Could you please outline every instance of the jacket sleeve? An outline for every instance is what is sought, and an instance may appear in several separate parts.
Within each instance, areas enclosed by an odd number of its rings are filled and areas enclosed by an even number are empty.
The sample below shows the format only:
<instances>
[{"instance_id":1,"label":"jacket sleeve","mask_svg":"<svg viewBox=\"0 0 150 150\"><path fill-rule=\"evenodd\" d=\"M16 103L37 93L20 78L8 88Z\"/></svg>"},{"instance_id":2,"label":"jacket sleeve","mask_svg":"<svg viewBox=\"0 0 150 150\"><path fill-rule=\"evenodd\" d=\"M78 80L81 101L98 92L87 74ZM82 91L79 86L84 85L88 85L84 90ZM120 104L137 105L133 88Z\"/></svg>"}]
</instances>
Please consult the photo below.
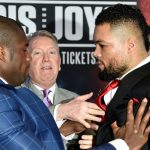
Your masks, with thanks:
<instances>
[{"instance_id":1,"label":"jacket sleeve","mask_svg":"<svg viewBox=\"0 0 150 150\"><path fill-rule=\"evenodd\" d=\"M0 95L0 149L5 149L10 150L14 149L15 150L25 149L32 150L42 150L47 148L43 145L43 144L30 129L26 123L24 122L23 121L23 117L24 115L20 108L16 102L15 98L8 96L1 94Z\"/></svg>"}]
</instances>

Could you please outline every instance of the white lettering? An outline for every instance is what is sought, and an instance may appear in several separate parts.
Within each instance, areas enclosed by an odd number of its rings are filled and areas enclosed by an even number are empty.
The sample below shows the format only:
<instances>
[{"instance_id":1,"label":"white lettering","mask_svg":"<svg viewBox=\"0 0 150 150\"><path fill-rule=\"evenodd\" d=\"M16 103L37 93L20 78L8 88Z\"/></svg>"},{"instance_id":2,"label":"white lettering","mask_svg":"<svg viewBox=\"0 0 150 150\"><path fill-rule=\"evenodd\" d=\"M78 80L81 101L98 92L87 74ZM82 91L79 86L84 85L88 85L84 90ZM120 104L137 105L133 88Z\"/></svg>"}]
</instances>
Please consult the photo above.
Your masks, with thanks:
<instances>
[{"instance_id":1,"label":"white lettering","mask_svg":"<svg viewBox=\"0 0 150 150\"><path fill-rule=\"evenodd\" d=\"M23 25L24 30L26 33L27 34L32 33L36 31L36 24L31 20L29 19L33 18L31 19L36 19L36 9L34 8L36 7L23 5L19 7L18 12L18 19L21 23L25 25L24 27Z\"/></svg>"},{"instance_id":2,"label":"white lettering","mask_svg":"<svg viewBox=\"0 0 150 150\"><path fill-rule=\"evenodd\" d=\"M56 6L55 9L55 33L54 33L58 40L62 38L63 34L63 7L61 6Z\"/></svg>"},{"instance_id":3,"label":"white lettering","mask_svg":"<svg viewBox=\"0 0 150 150\"><path fill-rule=\"evenodd\" d=\"M84 7L85 14L89 29L89 40L93 40L93 36L95 24L95 20L98 14L102 11L102 7L95 7L94 13L93 15L91 7Z\"/></svg>"},{"instance_id":4,"label":"white lettering","mask_svg":"<svg viewBox=\"0 0 150 150\"><path fill-rule=\"evenodd\" d=\"M2 16L6 16L6 8L2 5L0 5L0 15Z\"/></svg>"},{"instance_id":5,"label":"white lettering","mask_svg":"<svg viewBox=\"0 0 150 150\"><path fill-rule=\"evenodd\" d=\"M62 60L62 64L64 65L68 64L66 65L93 65L97 62L96 61L92 53L88 51L81 51L83 52L79 51L79 52L72 51L66 52L68 51L63 51L61 52Z\"/></svg>"},{"instance_id":6,"label":"white lettering","mask_svg":"<svg viewBox=\"0 0 150 150\"><path fill-rule=\"evenodd\" d=\"M9 5L8 8L8 17L13 19L16 20L17 16L16 11L17 13L16 9L16 5Z\"/></svg>"},{"instance_id":7,"label":"white lettering","mask_svg":"<svg viewBox=\"0 0 150 150\"><path fill-rule=\"evenodd\" d=\"M76 41L81 40L83 37L83 11L80 7L74 6L69 6L71 7L67 7L65 10L65 36L67 40Z\"/></svg>"}]
</instances>

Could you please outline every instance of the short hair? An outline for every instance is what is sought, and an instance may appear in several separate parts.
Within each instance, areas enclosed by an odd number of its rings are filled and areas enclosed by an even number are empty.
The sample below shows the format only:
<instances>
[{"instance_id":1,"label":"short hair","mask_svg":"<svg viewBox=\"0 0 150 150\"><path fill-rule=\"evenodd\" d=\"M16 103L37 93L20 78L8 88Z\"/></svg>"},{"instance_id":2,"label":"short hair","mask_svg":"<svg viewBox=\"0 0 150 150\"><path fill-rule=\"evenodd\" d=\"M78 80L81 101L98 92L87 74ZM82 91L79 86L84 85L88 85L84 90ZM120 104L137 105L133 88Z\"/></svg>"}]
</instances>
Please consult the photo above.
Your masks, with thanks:
<instances>
[{"instance_id":1,"label":"short hair","mask_svg":"<svg viewBox=\"0 0 150 150\"><path fill-rule=\"evenodd\" d=\"M51 39L58 45L58 41L55 35L45 30L41 30L37 31L33 33L28 36L28 41L32 40L33 38L41 36L39 37L43 36L41 37L47 37Z\"/></svg>"},{"instance_id":2,"label":"short hair","mask_svg":"<svg viewBox=\"0 0 150 150\"><path fill-rule=\"evenodd\" d=\"M149 48L149 34L148 23L147 25L146 20L140 10L134 6L132 6L121 4L117 4L112 6L111 6L105 9L97 16L95 23L95 25L100 25L105 23L109 23L112 27L115 26L122 25L126 25L126 23L129 23L135 27L140 31L144 42L145 47L148 52Z\"/></svg>"},{"instance_id":3,"label":"short hair","mask_svg":"<svg viewBox=\"0 0 150 150\"><path fill-rule=\"evenodd\" d=\"M24 32L23 29L20 24L16 21L10 18L4 17L5 16L0 16L0 45L2 46L6 46L8 49L10 53L10 57L12 58L14 53L15 43L14 43L17 38L17 36L16 36L18 31L21 30Z\"/></svg>"}]
</instances>

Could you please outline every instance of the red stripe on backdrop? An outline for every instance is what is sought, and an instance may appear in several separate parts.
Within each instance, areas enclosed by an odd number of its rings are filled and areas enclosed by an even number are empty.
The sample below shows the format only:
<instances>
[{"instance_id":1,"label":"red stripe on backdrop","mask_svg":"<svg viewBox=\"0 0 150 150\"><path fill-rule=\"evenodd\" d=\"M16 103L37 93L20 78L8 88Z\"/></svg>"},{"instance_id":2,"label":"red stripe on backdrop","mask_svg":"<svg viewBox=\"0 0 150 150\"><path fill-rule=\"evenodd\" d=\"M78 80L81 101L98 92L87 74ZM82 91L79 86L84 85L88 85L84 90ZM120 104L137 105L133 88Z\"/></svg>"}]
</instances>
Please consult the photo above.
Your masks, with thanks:
<instances>
[{"instance_id":1,"label":"red stripe on backdrop","mask_svg":"<svg viewBox=\"0 0 150 150\"><path fill-rule=\"evenodd\" d=\"M148 24L149 24L150 27L150 0L137 0L137 5L142 12L146 19Z\"/></svg>"}]
</instances>

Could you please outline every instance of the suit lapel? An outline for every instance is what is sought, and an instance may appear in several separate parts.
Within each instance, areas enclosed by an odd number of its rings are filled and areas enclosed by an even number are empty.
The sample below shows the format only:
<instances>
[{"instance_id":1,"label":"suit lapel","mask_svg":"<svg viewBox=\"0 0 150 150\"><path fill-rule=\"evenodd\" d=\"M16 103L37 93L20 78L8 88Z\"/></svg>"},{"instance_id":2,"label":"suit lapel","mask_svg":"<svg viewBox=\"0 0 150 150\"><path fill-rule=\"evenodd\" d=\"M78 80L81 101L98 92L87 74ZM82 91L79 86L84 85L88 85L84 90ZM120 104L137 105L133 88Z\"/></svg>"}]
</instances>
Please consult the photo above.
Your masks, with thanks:
<instances>
[{"instance_id":1,"label":"suit lapel","mask_svg":"<svg viewBox=\"0 0 150 150\"><path fill-rule=\"evenodd\" d=\"M34 93L36 93L37 96L42 100L43 99L43 95L42 92L39 91L33 84L30 79L31 78L27 78L26 80L22 85L23 87L27 87L29 89Z\"/></svg>"},{"instance_id":2,"label":"suit lapel","mask_svg":"<svg viewBox=\"0 0 150 150\"><path fill-rule=\"evenodd\" d=\"M29 89L34 93L36 93L37 96L42 100L43 99L43 95L33 84L30 79L31 78L27 78L27 79L22 85L23 87L27 87ZM55 105L62 101L62 98L61 93L59 89L57 83L56 85L55 94L54 95L53 104Z\"/></svg>"},{"instance_id":3,"label":"suit lapel","mask_svg":"<svg viewBox=\"0 0 150 150\"><path fill-rule=\"evenodd\" d=\"M59 89L57 83L56 86L53 102L55 106L56 104L60 103L63 99L62 98L62 95Z\"/></svg>"},{"instance_id":4,"label":"suit lapel","mask_svg":"<svg viewBox=\"0 0 150 150\"><path fill-rule=\"evenodd\" d=\"M108 110L112 110L111 109L116 107L113 106L117 104L115 103L119 103L121 99L123 99L124 96L130 91L132 87L142 79L147 76L150 75L150 63L147 64L133 71L123 78L123 79L120 84L116 93L110 103L110 105L108 105Z\"/></svg>"}]
</instances>

